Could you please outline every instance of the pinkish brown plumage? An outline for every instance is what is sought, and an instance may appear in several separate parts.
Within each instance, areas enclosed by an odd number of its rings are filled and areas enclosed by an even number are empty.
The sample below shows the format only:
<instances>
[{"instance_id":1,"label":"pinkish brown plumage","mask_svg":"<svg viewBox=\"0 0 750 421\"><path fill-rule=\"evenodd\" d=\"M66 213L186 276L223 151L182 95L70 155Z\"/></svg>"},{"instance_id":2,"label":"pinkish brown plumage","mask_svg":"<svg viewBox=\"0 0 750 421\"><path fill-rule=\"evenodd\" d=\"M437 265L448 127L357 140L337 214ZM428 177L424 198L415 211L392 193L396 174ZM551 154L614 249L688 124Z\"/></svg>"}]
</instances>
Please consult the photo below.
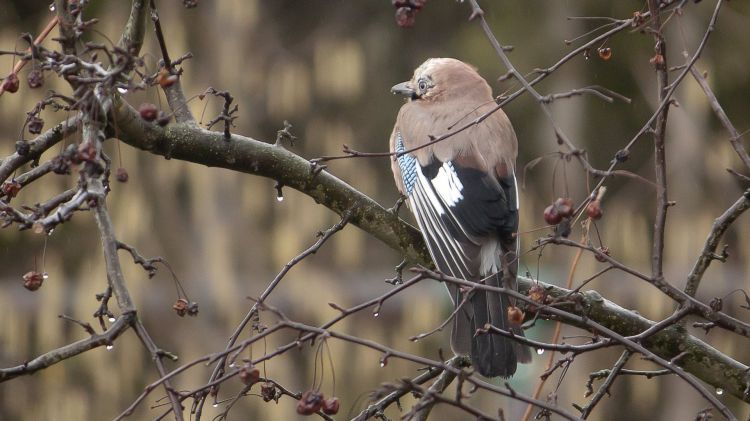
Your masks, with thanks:
<instances>
[{"instance_id":1,"label":"pinkish brown plumage","mask_svg":"<svg viewBox=\"0 0 750 421\"><path fill-rule=\"evenodd\" d=\"M392 167L397 187L408 199L407 203L415 216L436 266L443 272L457 277L476 281L487 277L487 284L516 288L518 207L514 172L517 153L517 140L510 122L502 110L498 110L482 121L442 141L393 158ZM391 90L409 98L399 111L390 140L391 152L402 152L429 143L431 139L476 120L495 107L490 87L474 68L458 60L449 58L436 58L428 60L416 69L411 80L394 86ZM451 338L451 345L455 353L471 355L474 366L482 375L508 377L516 371L516 362L527 362L531 359L529 349L497 334L473 335L487 323L523 335L520 323L510 323L507 315L508 309L515 309L513 301L503 294L475 290L468 303L457 312ZM448 287L454 305L459 305L465 297L456 287Z\"/></svg>"}]
</instances>

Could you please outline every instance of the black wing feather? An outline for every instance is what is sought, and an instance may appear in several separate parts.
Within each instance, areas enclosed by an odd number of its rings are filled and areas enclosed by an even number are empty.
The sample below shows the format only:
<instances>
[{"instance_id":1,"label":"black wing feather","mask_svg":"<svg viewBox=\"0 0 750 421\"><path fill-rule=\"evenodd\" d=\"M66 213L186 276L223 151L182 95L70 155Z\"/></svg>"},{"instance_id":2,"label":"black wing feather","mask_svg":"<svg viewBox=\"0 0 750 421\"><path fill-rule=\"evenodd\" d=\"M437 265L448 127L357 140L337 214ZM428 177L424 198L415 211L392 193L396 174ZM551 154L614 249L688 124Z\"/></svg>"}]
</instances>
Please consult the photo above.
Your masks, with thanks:
<instances>
[{"instance_id":1,"label":"black wing feather","mask_svg":"<svg viewBox=\"0 0 750 421\"><path fill-rule=\"evenodd\" d=\"M485 247L497 247L491 251L498 262L491 267L499 271L499 254L509 251L515 252L515 234L518 226L518 212L515 177L511 176L503 178L473 168L462 166L452 161L442 162L434 160L427 166L417 166L417 175L413 190L410 195L410 206L422 231L431 254L439 270L463 279L476 280L490 274L494 270L487 268L482 255ZM511 326L507 318L507 309L511 304L507 296L496 293L476 290L456 316L452 334L452 346L455 352L470 354L474 365L481 374L490 377L512 375L516 369L517 360L527 360L528 350L517 347L508 339L496 334L475 335L476 330L484 327L488 323L505 330L512 330L518 334L524 334L519 328ZM459 305L464 298L456 286L448 286L454 305ZM503 273L492 276L487 283L494 286L509 285L503 282ZM515 262L509 270L515 280L516 266Z\"/></svg>"}]
</instances>

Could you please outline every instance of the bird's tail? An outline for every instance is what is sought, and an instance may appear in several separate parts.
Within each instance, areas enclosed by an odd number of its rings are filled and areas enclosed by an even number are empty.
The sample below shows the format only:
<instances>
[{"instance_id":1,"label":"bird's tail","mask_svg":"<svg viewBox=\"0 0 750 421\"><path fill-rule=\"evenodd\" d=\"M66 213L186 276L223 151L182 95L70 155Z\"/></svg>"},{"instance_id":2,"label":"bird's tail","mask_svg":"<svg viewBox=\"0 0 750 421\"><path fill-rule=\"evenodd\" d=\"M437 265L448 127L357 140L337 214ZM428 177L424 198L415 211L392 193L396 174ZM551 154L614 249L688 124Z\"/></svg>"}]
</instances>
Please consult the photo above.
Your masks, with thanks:
<instances>
[{"instance_id":1,"label":"bird's tail","mask_svg":"<svg viewBox=\"0 0 750 421\"><path fill-rule=\"evenodd\" d=\"M482 333L476 331L484 329L487 324L520 336L524 334L519 322L510 322L507 310L515 304L513 300L505 294L477 289L473 292L469 300L458 313L455 320L452 333L451 341L454 352L470 355L473 365L479 373L486 377L510 377L515 373L518 363L527 363L531 361L531 351L529 347L502 335L490 332ZM488 286L516 288L515 264L505 266L510 269L492 276L486 281ZM454 300L456 304L460 306L461 300Z\"/></svg>"}]
</instances>

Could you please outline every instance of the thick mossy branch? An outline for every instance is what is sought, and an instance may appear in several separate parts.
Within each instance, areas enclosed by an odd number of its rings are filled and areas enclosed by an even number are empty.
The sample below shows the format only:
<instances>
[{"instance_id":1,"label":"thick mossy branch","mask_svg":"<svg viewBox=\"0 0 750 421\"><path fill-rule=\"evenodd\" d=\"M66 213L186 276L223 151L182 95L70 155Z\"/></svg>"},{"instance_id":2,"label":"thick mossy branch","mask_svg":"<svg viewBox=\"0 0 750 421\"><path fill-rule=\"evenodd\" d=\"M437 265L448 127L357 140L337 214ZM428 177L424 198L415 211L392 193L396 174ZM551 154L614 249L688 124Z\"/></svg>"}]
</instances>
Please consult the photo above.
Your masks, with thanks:
<instances>
[{"instance_id":1,"label":"thick mossy branch","mask_svg":"<svg viewBox=\"0 0 750 421\"><path fill-rule=\"evenodd\" d=\"M430 259L420 233L413 227L401 220L368 197L326 171L314 174L308 161L279 146L236 135L227 141L222 133L203 130L190 123L173 125L163 128L142 120L134 109L124 102L118 102L115 111L119 138L129 145L172 159L179 159L213 167L219 167L273 179L285 186L301 191L340 215L349 210L353 211L350 222L402 253L411 263L429 265ZM750 398L744 394L750 379L748 367L732 359L688 333L680 325L673 325L649 337L643 345L666 360L685 353L676 363L701 380L749 403ZM653 326L654 322L619 306L592 290L579 295L578 304L560 307L571 313L588 318L624 336L636 335ZM551 297L564 297L571 291L551 285L540 283ZM525 294L537 283L527 278L519 278L519 290Z\"/></svg>"},{"instance_id":2,"label":"thick mossy branch","mask_svg":"<svg viewBox=\"0 0 750 421\"><path fill-rule=\"evenodd\" d=\"M229 140L224 139L223 133L204 130L192 124L176 124L163 128L146 122L140 118L137 112L124 102L119 102L116 116L118 135L125 143L168 158L188 161L212 167L219 167L273 179L285 186L302 192L342 216L351 210L350 222L402 253L413 263L428 265L431 261L418 231L368 197L326 171L314 175L310 162L282 147L233 134Z\"/></svg>"},{"instance_id":3,"label":"thick mossy branch","mask_svg":"<svg viewBox=\"0 0 750 421\"><path fill-rule=\"evenodd\" d=\"M750 368L731 358L687 332L683 326L677 323L667 327L645 340L642 345L662 358L670 360L684 353L675 363L699 379L750 404L750 397L745 393L750 381ZM588 291L579 295L580 300L575 300L576 304L563 305L558 308L590 319L624 336L636 335L652 327L655 323L604 298L596 291ZM546 284L538 283L547 289L550 297L557 298L568 296L568 290ZM519 281L519 291L526 294L534 282L522 277Z\"/></svg>"}]
</instances>

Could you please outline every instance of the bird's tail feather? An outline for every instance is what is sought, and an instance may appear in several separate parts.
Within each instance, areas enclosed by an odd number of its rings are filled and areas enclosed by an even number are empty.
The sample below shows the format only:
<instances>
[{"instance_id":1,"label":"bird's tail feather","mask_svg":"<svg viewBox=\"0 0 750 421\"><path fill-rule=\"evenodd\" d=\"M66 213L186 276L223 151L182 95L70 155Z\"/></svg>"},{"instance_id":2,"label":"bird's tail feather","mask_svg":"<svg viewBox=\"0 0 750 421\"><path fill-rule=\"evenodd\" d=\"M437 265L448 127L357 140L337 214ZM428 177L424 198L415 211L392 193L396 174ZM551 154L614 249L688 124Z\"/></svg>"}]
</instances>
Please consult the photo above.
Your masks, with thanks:
<instances>
[{"instance_id":1,"label":"bird's tail feather","mask_svg":"<svg viewBox=\"0 0 750 421\"><path fill-rule=\"evenodd\" d=\"M515 373L518 363L527 363L531 361L531 351L529 347L496 333L489 332L485 333L477 332L489 324L506 331L510 331L519 336L525 336L520 326L509 322L507 309L511 306L511 301L507 295L483 290L475 290L469 300L457 314L453 327L451 338L451 344L454 352L461 354L469 354L473 365L480 374L486 377L510 377ZM491 286L501 286L501 274L497 274L488 279L487 284ZM458 306L462 300L455 300Z\"/></svg>"}]
</instances>

